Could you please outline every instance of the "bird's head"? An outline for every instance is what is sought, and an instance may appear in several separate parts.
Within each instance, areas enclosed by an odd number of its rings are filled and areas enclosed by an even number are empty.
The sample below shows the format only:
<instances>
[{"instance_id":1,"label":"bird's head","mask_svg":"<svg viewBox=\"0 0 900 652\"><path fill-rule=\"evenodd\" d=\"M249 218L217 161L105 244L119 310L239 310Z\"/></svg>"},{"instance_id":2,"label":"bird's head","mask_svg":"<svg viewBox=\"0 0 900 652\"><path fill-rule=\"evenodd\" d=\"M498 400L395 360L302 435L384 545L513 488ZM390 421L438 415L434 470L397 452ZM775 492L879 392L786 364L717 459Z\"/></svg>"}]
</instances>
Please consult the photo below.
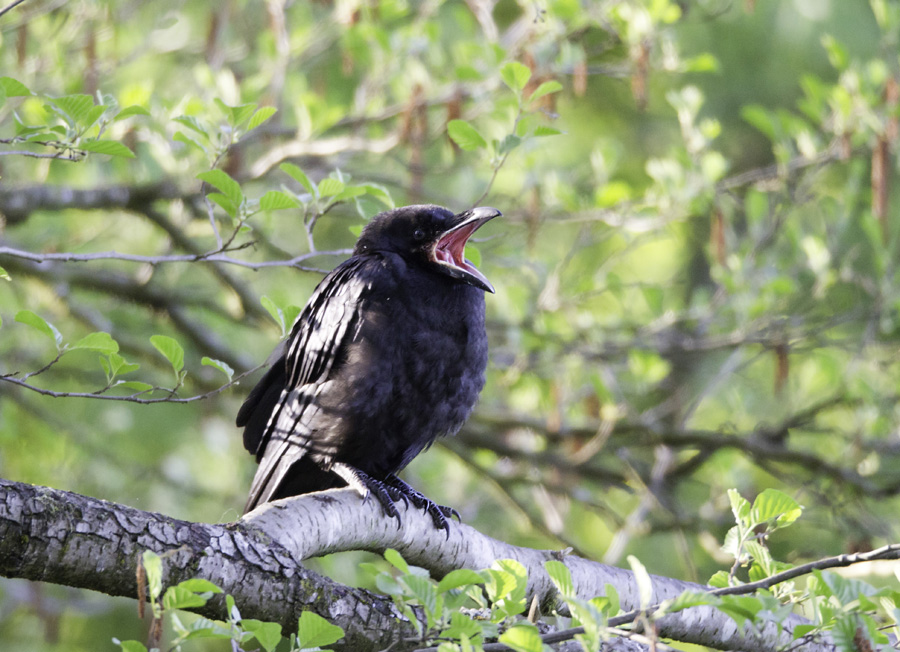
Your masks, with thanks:
<instances>
[{"instance_id":1,"label":"bird's head","mask_svg":"<svg viewBox=\"0 0 900 652\"><path fill-rule=\"evenodd\" d=\"M483 274L463 256L467 240L481 225L502 214L494 208L478 207L456 214L445 208L434 205L413 205L386 211L375 216L363 230L354 250L355 254L378 251L391 252L424 265L433 270L473 286L494 293L494 288Z\"/></svg>"}]
</instances>

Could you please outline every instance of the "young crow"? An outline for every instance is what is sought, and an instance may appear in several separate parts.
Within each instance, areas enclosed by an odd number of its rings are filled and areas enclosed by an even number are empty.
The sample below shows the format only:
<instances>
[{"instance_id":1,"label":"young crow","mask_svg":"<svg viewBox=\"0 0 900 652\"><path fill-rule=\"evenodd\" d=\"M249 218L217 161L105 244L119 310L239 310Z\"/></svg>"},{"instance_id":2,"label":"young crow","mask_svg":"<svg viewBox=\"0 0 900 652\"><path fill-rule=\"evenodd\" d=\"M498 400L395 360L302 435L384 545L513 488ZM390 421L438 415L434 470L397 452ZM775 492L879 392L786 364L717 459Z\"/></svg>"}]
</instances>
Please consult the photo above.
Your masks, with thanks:
<instances>
[{"instance_id":1,"label":"young crow","mask_svg":"<svg viewBox=\"0 0 900 652\"><path fill-rule=\"evenodd\" d=\"M387 515L400 518L394 503L401 499L429 512L436 526L450 532L446 519L455 510L435 504L394 475L438 437L455 434L470 414L484 384L487 359L484 291L495 291L484 275L463 257L466 241L480 226L501 213L493 208L479 207L456 214L435 205L415 205L382 212L364 228L351 257L323 278L297 320L277 360L248 396L237 416L237 425L244 428L244 444L259 462L245 511L279 498L346 485L356 488L363 496L375 495Z\"/></svg>"}]
</instances>

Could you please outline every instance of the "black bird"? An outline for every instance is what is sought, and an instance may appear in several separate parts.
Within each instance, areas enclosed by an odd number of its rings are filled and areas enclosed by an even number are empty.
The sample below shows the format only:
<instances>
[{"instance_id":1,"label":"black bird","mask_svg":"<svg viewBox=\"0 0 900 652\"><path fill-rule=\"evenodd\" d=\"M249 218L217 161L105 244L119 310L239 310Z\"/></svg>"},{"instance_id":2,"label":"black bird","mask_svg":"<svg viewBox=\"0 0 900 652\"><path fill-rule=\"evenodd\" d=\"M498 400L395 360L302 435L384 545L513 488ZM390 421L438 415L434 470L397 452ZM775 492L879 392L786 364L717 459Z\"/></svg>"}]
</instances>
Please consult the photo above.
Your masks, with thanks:
<instances>
[{"instance_id":1,"label":"black bird","mask_svg":"<svg viewBox=\"0 0 900 652\"><path fill-rule=\"evenodd\" d=\"M244 427L243 442L259 463L245 510L276 499L350 484L364 496L375 495L388 515L400 518L393 503L402 499L428 511L437 527L450 531L445 519L455 511L435 504L394 475L438 437L455 434L470 414L484 385L487 359L484 291L495 292L484 275L463 257L466 241L480 226L501 213L494 208L480 207L454 214L448 209L433 205L413 205L380 213L364 228L352 255L324 278L297 319L273 366L253 389L237 414L237 426Z\"/></svg>"}]
</instances>

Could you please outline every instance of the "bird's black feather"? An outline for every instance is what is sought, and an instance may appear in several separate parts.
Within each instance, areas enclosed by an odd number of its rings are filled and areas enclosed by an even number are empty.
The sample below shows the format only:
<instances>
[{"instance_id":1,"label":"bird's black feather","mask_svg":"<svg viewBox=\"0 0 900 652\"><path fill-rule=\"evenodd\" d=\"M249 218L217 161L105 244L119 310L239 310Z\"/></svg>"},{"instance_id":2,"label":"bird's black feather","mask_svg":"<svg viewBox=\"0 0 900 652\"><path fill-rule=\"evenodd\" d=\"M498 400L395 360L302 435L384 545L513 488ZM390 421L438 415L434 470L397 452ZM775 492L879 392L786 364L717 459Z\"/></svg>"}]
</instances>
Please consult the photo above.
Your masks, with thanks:
<instances>
[{"instance_id":1,"label":"bird's black feather","mask_svg":"<svg viewBox=\"0 0 900 652\"><path fill-rule=\"evenodd\" d=\"M322 280L294 325L282 356L249 394L236 419L244 429L244 446L257 457L260 465L252 485L246 510L273 499L342 485L344 481L375 492L384 505L387 496L409 498L420 507L426 499L393 476L438 437L455 433L469 415L483 386L488 351L484 323L484 277L461 258L461 248L469 233L499 212L492 209L477 209L474 218L433 206L412 206L379 215L366 228L352 256ZM460 251L442 252L443 262L435 261L434 246L442 238ZM452 240L445 235L466 219L470 222L464 237Z\"/></svg>"}]
</instances>

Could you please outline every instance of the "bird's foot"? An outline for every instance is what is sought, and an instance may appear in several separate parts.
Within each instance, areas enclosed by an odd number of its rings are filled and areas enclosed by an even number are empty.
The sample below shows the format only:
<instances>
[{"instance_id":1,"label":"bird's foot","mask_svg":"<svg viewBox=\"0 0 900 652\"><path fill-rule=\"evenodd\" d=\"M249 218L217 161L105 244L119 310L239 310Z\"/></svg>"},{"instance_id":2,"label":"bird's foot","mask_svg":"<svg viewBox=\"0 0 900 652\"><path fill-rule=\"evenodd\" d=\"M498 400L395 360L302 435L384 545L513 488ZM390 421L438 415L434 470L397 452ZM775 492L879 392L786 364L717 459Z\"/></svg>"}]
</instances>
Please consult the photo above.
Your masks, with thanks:
<instances>
[{"instance_id":1,"label":"bird's foot","mask_svg":"<svg viewBox=\"0 0 900 652\"><path fill-rule=\"evenodd\" d=\"M385 480L385 484L400 493L404 500L410 502L416 507L423 510L430 515L436 528L444 531L449 539L449 528L448 519L456 518L460 522L460 515L454 508L437 504L392 473Z\"/></svg>"},{"instance_id":2,"label":"bird's foot","mask_svg":"<svg viewBox=\"0 0 900 652\"><path fill-rule=\"evenodd\" d=\"M396 488L372 477L358 469L345 464L335 463L331 470L345 481L349 486L357 491L363 498L364 503L371 495L377 500L388 517L397 519L399 528L402 522L400 515L396 508L395 503L400 500L407 501L407 497Z\"/></svg>"}]
</instances>

